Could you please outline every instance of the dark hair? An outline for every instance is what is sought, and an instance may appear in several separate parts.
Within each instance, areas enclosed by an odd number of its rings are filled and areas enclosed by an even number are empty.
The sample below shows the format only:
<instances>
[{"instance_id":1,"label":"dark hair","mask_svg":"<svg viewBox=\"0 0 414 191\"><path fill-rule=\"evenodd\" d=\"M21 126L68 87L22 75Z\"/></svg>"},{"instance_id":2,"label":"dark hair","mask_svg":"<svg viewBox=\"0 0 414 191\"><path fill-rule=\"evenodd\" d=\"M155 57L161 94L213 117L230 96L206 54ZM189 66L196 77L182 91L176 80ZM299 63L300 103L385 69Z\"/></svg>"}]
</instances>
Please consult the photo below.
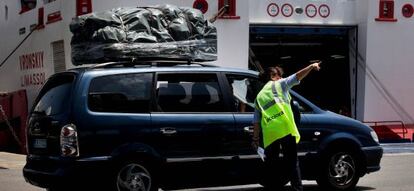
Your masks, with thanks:
<instances>
[{"instance_id":1,"label":"dark hair","mask_svg":"<svg viewBox=\"0 0 414 191\"><path fill-rule=\"evenodd\" d=\"M271 67L267 68L268 76L267 74L268 79L270 79L274 76L278 75L278 76L282 77L284 73L282 68L278 66L274 66L276 67Z\"/></svg>"}]
</instances>

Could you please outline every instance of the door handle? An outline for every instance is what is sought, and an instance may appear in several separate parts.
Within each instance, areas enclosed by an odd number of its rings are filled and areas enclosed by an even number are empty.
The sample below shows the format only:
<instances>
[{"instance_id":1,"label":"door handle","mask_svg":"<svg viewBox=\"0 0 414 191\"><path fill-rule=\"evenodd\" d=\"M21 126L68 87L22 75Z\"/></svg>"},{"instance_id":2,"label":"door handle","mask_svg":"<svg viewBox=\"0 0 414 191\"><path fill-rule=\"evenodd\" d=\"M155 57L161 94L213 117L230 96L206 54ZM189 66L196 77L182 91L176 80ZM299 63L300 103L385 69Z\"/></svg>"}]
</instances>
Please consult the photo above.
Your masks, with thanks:
<instances>
[{"instance_id":1,"label":"door handle","mask_svg":"<svg viewBox=\"0 0 414 191\"><path fill-rule=\"evenodd\" d=\"M173 135L177 133L177 130L174 128L169 127L165 128L161 128L160 131L163 135L165 135L169 136Z\"/></svg>"},{"instance_id":2,"label":"door handle","mask_svg":"<svg viewBox=\"0 0 414 191\"><path fill-rule=\"evenodd\" d=\"M247 126L243 128L245 133L247 133L252 134L254 131L254 127L252 126Z\"/></svg>"}]
</instances>

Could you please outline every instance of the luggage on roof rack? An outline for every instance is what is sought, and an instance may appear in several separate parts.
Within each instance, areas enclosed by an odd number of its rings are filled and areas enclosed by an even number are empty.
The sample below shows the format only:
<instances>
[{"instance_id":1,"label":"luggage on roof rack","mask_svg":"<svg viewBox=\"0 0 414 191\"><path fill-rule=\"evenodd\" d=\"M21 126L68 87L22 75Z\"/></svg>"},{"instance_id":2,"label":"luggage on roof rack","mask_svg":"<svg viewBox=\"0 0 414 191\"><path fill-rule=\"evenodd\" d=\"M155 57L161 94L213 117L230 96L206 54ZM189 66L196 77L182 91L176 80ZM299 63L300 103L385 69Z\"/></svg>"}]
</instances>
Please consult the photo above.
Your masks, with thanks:
<instances>
[{"instance_id":1,"label":"luggage on roof rack","mask_svg":"<svg viewBox=\"0 0 414 191\"><path fill-rule=\"evenodd\" d=\"M90 63L137 59L150 59L203 61L212 61L217 59L217 33L216 29L203 15L199 10L185 7L178 7L171 5L160 5L160 6L136 8L119 8L108 11L93 13L81 16L75 18L70 25L70 29L73 34L71 43L72 47L72 61L74 65L80 65Z\"/></svg>"}]
</instances>

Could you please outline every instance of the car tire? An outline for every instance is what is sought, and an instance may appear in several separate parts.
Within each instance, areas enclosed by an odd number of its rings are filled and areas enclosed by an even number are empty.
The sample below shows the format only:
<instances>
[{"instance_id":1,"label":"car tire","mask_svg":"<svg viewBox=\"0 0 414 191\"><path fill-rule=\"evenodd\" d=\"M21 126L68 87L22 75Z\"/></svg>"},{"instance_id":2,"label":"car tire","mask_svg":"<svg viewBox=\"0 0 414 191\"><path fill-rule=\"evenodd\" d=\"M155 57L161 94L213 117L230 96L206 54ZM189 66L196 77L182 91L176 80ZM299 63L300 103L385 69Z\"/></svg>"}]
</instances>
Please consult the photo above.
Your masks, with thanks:
<instances>
[{"instance_id":1,"label":"car tire","mask_svg":"<svg viewBox=\"0 0 414 191\"><path fill-rule=\"evenodd\" d=\"M129 160L122 163L116 168L114 175L114 182L113 186L115 191L130 191L134 190L153 191L158 191L158 186L154 174L151 170L150 165L141 161L137 160Z\"/></svg>"},{"instance_id":2,"label":"car tire","mask_svg":"<svg viewBox=\"0 0 414 191\"><path fill-rule=\"evenodd\" d=\"M354 152L346 150L339 150L335 151L331 150L323 159L321 165L320 165L322 170L317 179L317 184L325 190L342 191L347 191L354 190L359 180L360 168L360 163L358 155Z\"/></svg>"}]
</instances>

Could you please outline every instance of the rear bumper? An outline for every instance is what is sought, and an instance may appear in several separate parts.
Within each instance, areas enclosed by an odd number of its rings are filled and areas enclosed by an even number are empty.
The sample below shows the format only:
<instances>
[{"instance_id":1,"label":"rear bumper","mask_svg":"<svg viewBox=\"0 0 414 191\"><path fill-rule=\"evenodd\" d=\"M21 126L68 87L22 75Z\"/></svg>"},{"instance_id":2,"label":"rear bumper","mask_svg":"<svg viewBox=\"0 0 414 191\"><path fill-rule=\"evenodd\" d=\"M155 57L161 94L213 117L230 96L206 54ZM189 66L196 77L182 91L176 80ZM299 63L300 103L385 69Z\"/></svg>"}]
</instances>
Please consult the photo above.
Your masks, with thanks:
<instances>
[{"instance_id":1,"label":"rear bumper","mask_svg":"<svg viewBox=\"0 0 414 191\"><path fill-rule=\"evenodd\" d=\"M110 157L97 157L78 159L69 159L58 157L43 157L38 156L28 155L27 158L27 162L23 170L23 174L26 181L31 184L40 187L47 188L59 185L68 185L68 180L77 185L69 185L72 186L80 186L83 181L87 181L102 180L103 176L101 175L108 175L108 173L101 173L106 170L108 171L112 161Z\"/></svg>"},{"instance_id":2,"label":"rear bumper","mask_svg":"<svg viewBox=\"0 0 414 191\"><path fill-rule=\"evenodd\" d=\"M383 154L383 150L381 146L373 146L369 147L363 147L362 150L365 156L366 160L366 173L370 173L372 172L379 171L380 169L380 162Z\"/></svg>"}]
</instances>

